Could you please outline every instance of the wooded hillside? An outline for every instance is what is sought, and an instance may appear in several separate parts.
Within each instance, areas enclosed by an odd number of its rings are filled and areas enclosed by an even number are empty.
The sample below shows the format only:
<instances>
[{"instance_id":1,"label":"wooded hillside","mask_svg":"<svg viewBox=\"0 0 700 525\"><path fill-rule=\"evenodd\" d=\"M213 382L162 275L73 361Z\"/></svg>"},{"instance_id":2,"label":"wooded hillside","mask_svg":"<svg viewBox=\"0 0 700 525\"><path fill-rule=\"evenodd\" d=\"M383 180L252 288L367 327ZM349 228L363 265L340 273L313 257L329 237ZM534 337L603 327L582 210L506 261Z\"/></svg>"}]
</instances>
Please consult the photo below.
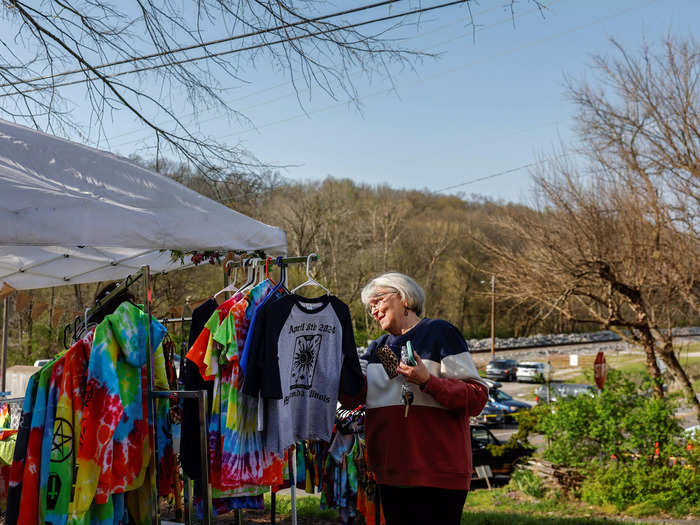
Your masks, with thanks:
<instances>
[{"instance_id":1,"label":"wooded hillside","mask_svg":"<svg viewBox=\"0 0 700 525\"><path fill-rule=\"evenodd\" d=\"M288 233L288 251L290 255L320 254L321 261L312 265L313 274L337 295L351 306L358 345L379 334L379 330L366 313L360 302L360 291L368 280L384 271L395 270L414 276L425 288L427 296L426 316L449 319L468 338L486 337L490 334L491 258L479 245L486 240L495 245L515 242L495 224L505 217L526 219L535 213L525 206L492 202L477 197L467 198L439 195L426 191L409 191L363 185L347 180L327 179L321 182L296 183L269 176L253 179L234 175L214 182L181 166L159 166L170 176L201 192L259 220L282 227ZM10 298L9 364L25 363L54 354L61 349L63 327L74 315L90 306L95 293L104 283L96 283L25 292ZM223 268L203 262L198 267L153 277L154 309L159 316L176 315L221 289L224 282ZM569 321L558 315L543 316L533 303L499 298L499 277L496 273L496 334L503 337L544 333L595 330L599 326ZM698 322L679 301L675 322L678 326ZM290 270L290 284L297 284L305 280L302 265ZM319 294L318 289L306 289L309 295Z\"/></svg>"}]
</instances>

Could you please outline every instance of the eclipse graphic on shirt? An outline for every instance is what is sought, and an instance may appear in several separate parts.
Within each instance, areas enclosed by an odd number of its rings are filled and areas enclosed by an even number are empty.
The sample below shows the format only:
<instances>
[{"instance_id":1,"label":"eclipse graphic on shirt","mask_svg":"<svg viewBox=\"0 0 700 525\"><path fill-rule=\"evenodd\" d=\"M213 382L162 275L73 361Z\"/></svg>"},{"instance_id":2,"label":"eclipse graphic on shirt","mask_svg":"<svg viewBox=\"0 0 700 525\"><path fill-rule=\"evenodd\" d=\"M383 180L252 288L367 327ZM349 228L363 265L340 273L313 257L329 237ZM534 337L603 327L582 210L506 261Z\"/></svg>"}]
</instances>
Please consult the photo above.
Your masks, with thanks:
<instances>
[{"instance_id":1,"label":"eclipse graphic on shirt","mask_svg":"<svg viewBox=\"0 0 700 525\"><path fill-rule=\"evenodd\" d=\"M307 389L311 388L317 360L322 339L322 335L301 335L296 338L292 359L290 389L300 388Z\"/></svg>"}]
</instances>

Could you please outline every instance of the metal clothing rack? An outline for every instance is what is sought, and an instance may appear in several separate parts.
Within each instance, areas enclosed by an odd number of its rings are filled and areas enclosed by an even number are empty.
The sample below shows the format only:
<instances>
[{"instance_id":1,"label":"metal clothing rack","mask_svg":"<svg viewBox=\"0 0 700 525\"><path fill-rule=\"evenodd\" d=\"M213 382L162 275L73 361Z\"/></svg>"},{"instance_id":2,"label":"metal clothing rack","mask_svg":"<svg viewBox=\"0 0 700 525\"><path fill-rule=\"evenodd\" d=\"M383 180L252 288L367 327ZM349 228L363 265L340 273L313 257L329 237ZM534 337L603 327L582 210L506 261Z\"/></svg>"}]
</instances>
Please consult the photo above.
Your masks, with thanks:
<instances>
[{"instance_id":1,"label":"metal clothing rack","mask_svg":"<svg viewBox=\"0 0 700 525\"><path fill-rule=\"evenodd\" d=\"M260 258L258 260L264 263L266 260L273 263L278 266L280 266L292 264L305 263L309 260L314 261L320 261L320 256L314 253L307 256L281 257L264 259ZM226 265L227 269L246 266L251 259L255 259L255 257L245 257L237 261L231 260L227 261Z\"/></svg>"},{"instance_id":2,"label":"metal clothing rack","mask_svg":"<svg viewBox=\"0 0 700 525\"><path fill-rule=\"evenodd\" d=\"M72 323L67 324L64 328L63 335L63 344L65 349L70 348L67 339L68 334L74 335L82 328L83 330L87 329L87 324L88 318L93 316L103 310L110 301L113 296L127 289L138 281L144 274L143 268L138 272L128 276L104 297L95 301L95 305L91 308L86 310L83 316L79 316L74 319Z\"/></svg>"},{"instance_id":3,"label":"metal clothing rack","mask_svg":"<svg viewBox=\"0 0 700 525\"><path fill-rule=\"evenodd\" d=\"M165 325L173 323L180 323L181 336L180 351L180 368L178 372L178 387L183 387L182 379L184 371L184 361L187 348L187 344L184 331L185 323L192 321L192 317L185 317L183 312L183 316L179 318L171 318L161 319L160 322Z\"/></svg>"},{"instance_id":4,"label":"metal clothing rack","mask_svg":"<svg viewBox=\"0 0 700 525\"><path fill-rule=\"evenodd\" d=\"M150 477L151 507L151 524L160 525L161 521L157 479L158 475L156 462L157 456L157 436L155 430L155 401L159 398L186 398L198 400L200 422L206 421L207 398L206 390L197 391L169 390L164 391L155 389L151 323L153 318L151 299L151 274L149 266L143 266L137 273L130 275L120 283L106 296L96 302L94 307L86 311L84 316L76 318L64 327L64 345L67 349L67 337L86 327L87 318L101 311L115 294L124 291L143 277L144 281L144 306L147 317L146 337L147 355L147 378L149 440L152 452L149 465L153 473ZM200 456L204 505L204 525L213 525L212 493L208 470L208 443L206 429L203 422L200 426ZM258 259L253 265L272 262L282 268L290 264L306 263L321 260L317 254L306 256L269 259ZM2 369L1 390L5 391L8 311L8 297L4 298L2 354ZM296 525L296 454L292 451L292 474L291 485L292 507L292 524ZM250 258L246 258L239 261L228 261L226 267L226 280L228 285L229 268L241 267L247 264ZM185 509L185 519L188 524L192 523L192 498L189 499ZM165 323L182 322L184 331L184 322L192 320L184 317L179 318L165 319ZM274 492L271 497L272 515L272 523L275 519L275 497ZM181 352L181 368L184 362L184 353L186 344L183 337ZM4 400L10 402L20 402L23 398ZM239 513L237 522L241 523ZM188 481L185 486L187 491Z\"/></svg>"},{"instance_id":5,"label":"metal clothing rack","mask_svg":"<svg viewBox=\"0 0 700 525\"><path fill-rule=\"evenodd\" d=\"M152 310L151 305L150 267L146 265L140 269L145 278L144 303L147 315L146 344L147 348L148 404L149 439L152 446L152 453L150 459L150 466L154 474L150 477L151 501L151 525L160 525L161 521L157 479L157 436L155 430L155 399L164 397L197 398L200 420L200 463L202 476L201 480L203 492L204 525L213 525L212 498L211 485L209 481L208 464L208 444L206 430L204 424L206 420L207 394L206 390L198 391L167 390L163 391L155 390L152 340L151 335ZM190 497L185 513L188 524L192 522L191 501Z\"/></svg>"}]
</instances>

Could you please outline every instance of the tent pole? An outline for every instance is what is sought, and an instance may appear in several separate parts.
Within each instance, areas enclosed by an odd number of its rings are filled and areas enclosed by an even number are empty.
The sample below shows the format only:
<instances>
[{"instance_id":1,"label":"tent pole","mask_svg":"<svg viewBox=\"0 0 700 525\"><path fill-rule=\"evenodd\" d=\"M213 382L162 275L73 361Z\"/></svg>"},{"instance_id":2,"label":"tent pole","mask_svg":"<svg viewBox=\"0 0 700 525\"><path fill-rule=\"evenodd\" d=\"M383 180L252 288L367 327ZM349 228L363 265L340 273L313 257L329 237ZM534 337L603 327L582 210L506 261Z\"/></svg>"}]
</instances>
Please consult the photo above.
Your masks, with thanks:
<instances>
[{"instance_id":1,"label":"tent pole","mask_svg":"<svg viewBox=\"0 0 700 525\"><path fill-rule=\"evenodd\" d=\"M207 391L202 389L201 394L198 398L198 403L200 426L200 454L202 495L204 516L204 525L213 525L212 497L208 471L209 467L208 438L206 424L206 416L208 404L207 399Z\"/></svg>"},{"instance_id":2,"label":"tent pole","mask_svg":"<svg viewBox=\"0 0 700 525\"><path fill-rule=\"evenodd\" d=\"M149 440L151 445L150 468L151 473L149 478L151 498L151 523L154 525L161 525L160 515L159 500L157 486L157 438L155 430L156 424L156 415L154 389L154 378L153 355L151 325L152 321L151 298L150 267L145 265L142 269L144 275L145 285L144 303L147 315L146 340L147 361L146 359L147 371L148 418Z\"/></svg>"},{"instance_id":3,"label":"tent pole","mask_svg":"<svg viewBox=\"0 0 700 525\"><path fill-rule=\"evenodd\" d=\"M9 302L9 296L5 296L3 301L4 305L3 312L3 324L2 347L2 365L1 392L6 392L6 382L7 360L7 352L8 330L8 324L9 314L8 310Z\"/></svg>"}]
</instances>

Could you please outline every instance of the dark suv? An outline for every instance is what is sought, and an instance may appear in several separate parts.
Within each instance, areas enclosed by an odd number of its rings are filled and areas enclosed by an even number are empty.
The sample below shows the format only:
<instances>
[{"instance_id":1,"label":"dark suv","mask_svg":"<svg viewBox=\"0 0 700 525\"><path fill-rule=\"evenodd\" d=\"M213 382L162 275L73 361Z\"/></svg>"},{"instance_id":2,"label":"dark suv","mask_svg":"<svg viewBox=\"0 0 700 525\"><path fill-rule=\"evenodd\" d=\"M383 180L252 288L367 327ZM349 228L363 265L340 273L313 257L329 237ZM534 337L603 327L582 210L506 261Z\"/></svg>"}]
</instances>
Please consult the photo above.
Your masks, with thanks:
<instances>
[{"instance_id":1,"label":"dark suv","mask_svg":"<svg viewBox=\"0 0 700 525\"><path fill-rule=\"evenodd\" d=\"M499 359L497 360L493 360L488 363L486 367L486 377L492 379L508 381L515 381L516 377L517 361L510 359Z\"/></svg>"},{"instance_id":2,"label":"dark suv","mask_svg":"<svg viewBox=\"0 0 700 525\"><path fill-rule=\"evenodd\" d=\"M499 441L487 427L483 425L476 425L472 424L470 427L471 433L471 442L474 467L488 465L494 475L510 475L515 465L521 458L532 455L532 450L520 445L506 450L502 455L496 456L489 450L488 445L502 445L503 443Z\"/></svg>"}]
</instances>

